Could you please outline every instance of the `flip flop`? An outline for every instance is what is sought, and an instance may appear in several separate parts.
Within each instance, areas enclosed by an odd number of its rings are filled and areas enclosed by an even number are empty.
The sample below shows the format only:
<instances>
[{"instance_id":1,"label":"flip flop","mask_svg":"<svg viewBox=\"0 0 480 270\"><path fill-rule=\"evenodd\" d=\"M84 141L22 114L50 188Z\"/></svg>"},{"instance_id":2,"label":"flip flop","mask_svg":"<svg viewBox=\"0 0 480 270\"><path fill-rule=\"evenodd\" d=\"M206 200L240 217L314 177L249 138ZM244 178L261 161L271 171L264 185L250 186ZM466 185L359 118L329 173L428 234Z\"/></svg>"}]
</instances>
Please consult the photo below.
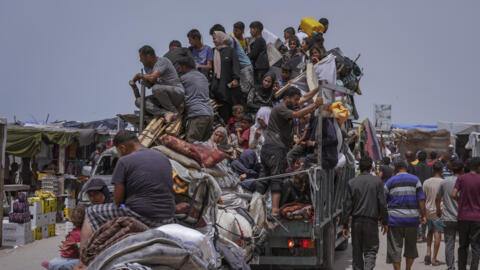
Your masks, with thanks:
<instances>
[{"instance_id":1,"label":"flip flop","mask_svg":"<svg viewBox=\"0 0 480 270\"><path fill-rule=\"evenodd\" d=\"M438 266L443 265L446 263L439 261L435 262L437 263L432 263L432 266Z\"/></svg>"},{"instance_id":2,"label":"flip flop","mask_svg":"<svg viewBox=\"0 0 480 270\"><path fill-rule=\"evenodd\" d=\"M432 264L431 259L431 257L427 255L428 256L425 256L424 262L425 260L425 265L429 265Z\"/></svg>"}]
</instances>

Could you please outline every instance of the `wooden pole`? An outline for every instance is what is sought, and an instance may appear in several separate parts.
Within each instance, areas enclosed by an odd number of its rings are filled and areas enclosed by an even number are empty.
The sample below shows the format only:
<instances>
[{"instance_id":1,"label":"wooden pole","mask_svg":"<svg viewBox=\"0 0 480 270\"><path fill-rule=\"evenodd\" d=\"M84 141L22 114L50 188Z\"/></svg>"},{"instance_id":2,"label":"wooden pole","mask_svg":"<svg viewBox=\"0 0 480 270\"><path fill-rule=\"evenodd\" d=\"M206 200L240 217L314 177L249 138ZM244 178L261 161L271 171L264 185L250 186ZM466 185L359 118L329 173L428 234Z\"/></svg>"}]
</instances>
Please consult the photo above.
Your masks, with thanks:
<instances>
[{"instance_id":1,"label":"wooden pole","mask_svg":"<svg viewBox=\"0 0 480 270\"><path fill-rule=\"evenodd\" d=\"M144 82L142 82L141 87L141 98L139 122L139 134L141 134L143 130L144 120L145 99L145 86ZM142 75L144 73L143 68L141 71Z\"/></svg>"},{"instance_id":2,"label":"wooden pole","mask_svg":"<svg viewBox=\"0 0 480 270\"><path fill-rule=\"evenodd\" d=\"M65 146L61 146L59 150L58 169L58 173L62 175L61 176L59 188L59 194L57 195L62 195L64 192L64 186L65 162L65 150L66 150Z\"/></svg>"}]
</instances>

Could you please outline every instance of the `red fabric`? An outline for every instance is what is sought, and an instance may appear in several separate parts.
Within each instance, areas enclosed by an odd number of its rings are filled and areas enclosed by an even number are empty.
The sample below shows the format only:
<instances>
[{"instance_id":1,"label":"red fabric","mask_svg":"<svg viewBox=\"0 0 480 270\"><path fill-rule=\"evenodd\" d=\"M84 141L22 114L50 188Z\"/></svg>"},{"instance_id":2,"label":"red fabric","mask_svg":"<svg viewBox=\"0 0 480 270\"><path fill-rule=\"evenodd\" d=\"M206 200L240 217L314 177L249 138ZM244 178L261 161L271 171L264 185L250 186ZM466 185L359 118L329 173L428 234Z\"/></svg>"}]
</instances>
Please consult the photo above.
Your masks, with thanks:
<instances>
[{"instance_id":1,"label":"red fabric","mask_svg":"<svg viewBox=\"0 0 480 270\"><path fill-rule=\"evenodd\" d=\"M169 148L186 156L193 159L199 163L201 163L201 159L200 154L195 147L191 144L182 140L172 136L166 135L161 138L162 144Z\"/></svg>"},{"instance_id":2,"label":"red fabric","mask_svg":"<svg viewBox=\"0 0 480 270\"><path fill-rule=\"evenodd\" d=\"M198 150L196 151L200 154L201 162L199 162L209 168L214 166L218 163L222 161L226 158L227 158L227 154L219 150L200 144L195 144L194 147Z\"/></svg>"},{"instance_id":3,"label":"red fabric","mask_svg":"<svg viewBox=\"0 0 480 270\"><path fill-rule=\"evenodd\" d=\"M242 142L242 147L244 150L249 149L249 144L250 130L252 129L248 128L247 130L243 131L243 132L241 136L242 139L244 139L243 144Z\"/></svg>"},{"instance_id":4,"label":"red fabric","mask_svg":"<svg viewBox=\"0 0 480 270\"><path fill-rule=\"evenodd\" d=\"M227 157L225 153L219 150L200 144L191 144L172 136L167 135L161 138L162 143L167 147L188 157L193 159L206 167L212 167Z\"/></svg>"},{"instance_id":5,"label":"red fabric","mask_svg":"<svg viewBox=\"0 0 480 270\"><path fill-rule=\"evenodd\" d=\"M231 134L232 133L235 134L236 132L235 124L236 122L234 118L235 117L231 117L228 122L227 124L227 128Z\"/></svg>"},{"instance_id":6,"label":"red fabric","mask_svg":"<svg viewBox=\"0 0 480 270\"><path fill-rule=\"evenodd\" d=\"M71 244L74 243L80 243L81 233L81 228L75 228L66 236L65 245ZM73 246L66 250L62 251L61 252L61 257L66 258L71 258L78 259L79 257L79 251L77 246Z\"/></svg>"}]
</instances>

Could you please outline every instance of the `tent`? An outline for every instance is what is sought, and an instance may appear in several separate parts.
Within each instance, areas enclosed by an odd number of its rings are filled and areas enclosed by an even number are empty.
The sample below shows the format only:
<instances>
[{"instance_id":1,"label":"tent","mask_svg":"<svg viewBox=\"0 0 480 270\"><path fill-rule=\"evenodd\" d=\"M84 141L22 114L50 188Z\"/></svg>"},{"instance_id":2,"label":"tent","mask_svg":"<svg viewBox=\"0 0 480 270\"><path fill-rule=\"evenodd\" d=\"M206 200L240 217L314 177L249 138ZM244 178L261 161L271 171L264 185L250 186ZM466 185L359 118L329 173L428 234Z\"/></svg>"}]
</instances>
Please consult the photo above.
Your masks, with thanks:
<instances>
[{"instance_id":1,"label":"tent","mask_svg":"<svg viewBox=\"0 0 480 270\"><path fill-rule=\"evenodd\" d=\"M79 131L68 129L48 126L38 127L24 127L16 125L7 125L7 133L6 154L21 157L31 157L41 152L42 141L45 141L49 143L57 144L61 147L66 147L79 139Z\"/></svg>"},{"instance_id":2,"label":"tent","mask_svg":"<svg viewBox=\"0 0 480 270\"><path fill-rule=\"evenodd\" d=\"M451 144L455 146L455 150L460 157L460 158L464 160L468 158L467 152L465 148L466 145L469 140L469 135L473 133L480 133L480 123L460 122L438 122L438 126L449 131L451 134Z\"/></svg>"}]
</instances>

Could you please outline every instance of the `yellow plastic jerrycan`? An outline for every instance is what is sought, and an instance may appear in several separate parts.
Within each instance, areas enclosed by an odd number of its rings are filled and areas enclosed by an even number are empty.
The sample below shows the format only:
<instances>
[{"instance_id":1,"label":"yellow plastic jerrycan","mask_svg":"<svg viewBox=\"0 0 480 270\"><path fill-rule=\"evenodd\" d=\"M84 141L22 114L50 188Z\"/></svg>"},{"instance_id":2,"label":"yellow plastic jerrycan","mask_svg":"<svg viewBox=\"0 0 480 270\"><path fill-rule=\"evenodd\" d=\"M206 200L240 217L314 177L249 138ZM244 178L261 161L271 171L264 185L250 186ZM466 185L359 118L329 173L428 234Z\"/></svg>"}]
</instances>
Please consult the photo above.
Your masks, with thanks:
<instances>
[{"instance_id":1,"label":"yellow plastic jerrycan","mask_svg":"<svg viewBox=\"0 0 480 270\"><path fill-rule=\"evenodd\" d=\"M315 19L311 17L306 17L301 19L300 27L304 33L306 33L309 37L313 37L315 33L323 33L325 29L325 28L320 22Z\"/></svg>"}]
</instances>

